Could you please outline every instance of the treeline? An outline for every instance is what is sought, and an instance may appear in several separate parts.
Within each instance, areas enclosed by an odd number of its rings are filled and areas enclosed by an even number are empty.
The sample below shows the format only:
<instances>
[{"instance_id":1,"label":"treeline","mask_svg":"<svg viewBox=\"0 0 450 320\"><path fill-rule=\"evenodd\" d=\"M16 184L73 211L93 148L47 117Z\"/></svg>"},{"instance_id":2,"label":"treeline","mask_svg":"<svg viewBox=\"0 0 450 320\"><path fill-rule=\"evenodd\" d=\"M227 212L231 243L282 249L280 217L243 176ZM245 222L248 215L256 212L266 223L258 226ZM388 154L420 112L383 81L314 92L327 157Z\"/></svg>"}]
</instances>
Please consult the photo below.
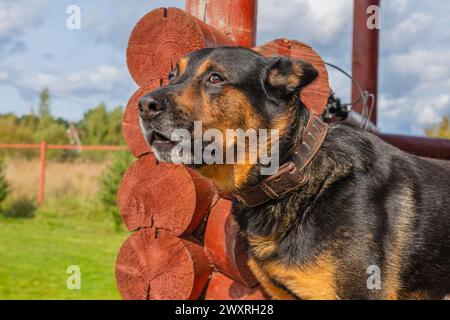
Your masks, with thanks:
<instances>
[{"instance_id":1,"label":"treeline","mask_svg":"<svg viewBox=\"0 0 450 320\"><path fill-rule=\"evenodd\" d=\"M40 93L38 110L37 114L31 113L20 117L11 113L0 115L0 143L38 143L41 141L45 141L50 144L91 145L124 145L123 138L121 132L121 122L123 114L122 107L117 107L108 111L106 105L102 103L90 110L86 112L81 120L72 123L62 118L56 118L51 114L50 97L50 92L46 89ZM102 159L107 153L99 151L88 151L88 152L49 150L49 157L54 159L65 160L81 158ZM14 155L18 155L30 158L38 155L37 151L29 150L9 150L1 149L0 156Z\"/></svg>"}]
</instances>

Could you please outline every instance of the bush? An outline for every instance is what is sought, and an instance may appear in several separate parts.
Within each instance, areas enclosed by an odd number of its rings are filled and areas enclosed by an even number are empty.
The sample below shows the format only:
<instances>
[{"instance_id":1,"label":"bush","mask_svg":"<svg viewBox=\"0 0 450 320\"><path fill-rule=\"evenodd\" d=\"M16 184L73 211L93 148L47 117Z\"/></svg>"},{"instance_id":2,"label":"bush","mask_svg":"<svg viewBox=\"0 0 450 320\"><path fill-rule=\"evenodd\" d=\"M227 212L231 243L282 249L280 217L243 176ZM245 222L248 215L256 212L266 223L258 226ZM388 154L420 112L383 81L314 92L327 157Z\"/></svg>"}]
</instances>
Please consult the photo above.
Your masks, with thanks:
<instances>
[{"instance_id":1,"label":"bush","mask_svg":"<svg viewBox=\"0 0 450 320\"><path fill-rule=\"evenodd\" d=\"M133 160L132 155L128 152L117 152L114 156L112 161L110 165L105 170L102 174L101 179L100 199L102 203L106 210L112 214L116 228L118 229L122 226L122 222L120 214L118 209L117 202L117 194L119 185L122 177L125 171L129 166Z\"/></svg>"},{"instance_id":2,"label":"bush","mask_svg":"<svg viewBox=\"0 0 450 320\"><path fill-rule=\"evenodd\" d=\"M3 216L10 218L30 218L34 216L34 213L37 208L36 204L30 199L26 197L22 196L17 198L6 201L8 202L5 207L3 211Z\"/></svg>"},{"instance_id":3,"label":"bush","mask_svg":"<svg viewBox=\"0 0 450 320\"><path fill-rule=\"evenodd\" d=\"M4 171L5 165L4 167L4 163L1 159L0 162L0 205L9 193L10 189L7 181L5 177Z\"/></svg>"}]
</instances>

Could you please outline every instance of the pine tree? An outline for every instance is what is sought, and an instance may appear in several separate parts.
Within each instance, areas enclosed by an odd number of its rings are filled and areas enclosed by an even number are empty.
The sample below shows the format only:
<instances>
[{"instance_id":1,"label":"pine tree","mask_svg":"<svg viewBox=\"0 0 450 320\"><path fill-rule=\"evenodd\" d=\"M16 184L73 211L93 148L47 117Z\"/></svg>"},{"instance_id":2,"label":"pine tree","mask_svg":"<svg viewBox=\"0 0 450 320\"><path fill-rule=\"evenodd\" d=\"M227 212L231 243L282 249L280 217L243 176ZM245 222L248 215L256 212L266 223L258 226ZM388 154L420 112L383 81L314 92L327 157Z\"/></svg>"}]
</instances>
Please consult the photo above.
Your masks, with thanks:
<instances>
[{"instance_id":1,"label":"pine tree","mask_svg":"<svg viewBox=\"0 0 450 320\"><path fill-rule=\"evenodd\" d=\"M118 210L117 203L117 198L118 188L123 175L133 160L132 155L128 152L116 152L111 163L108 167L102 174L101 178L101 182L100 199L105 209L110 212L114 220L115 225L117 229L120 229L122 222L120 214Z\"/></svg>"},{"instance_id":2,"label":"pine tree","mask_svg":"<svg viewBox=\"0 0 450 320\"><path fill-rule=\"evenodd\" d=\"M49 118L51 117L50 102L50 97L49 90L46 88L40 92L39 99L39 117L42 119Z\"/></svg>"}]
</instances>

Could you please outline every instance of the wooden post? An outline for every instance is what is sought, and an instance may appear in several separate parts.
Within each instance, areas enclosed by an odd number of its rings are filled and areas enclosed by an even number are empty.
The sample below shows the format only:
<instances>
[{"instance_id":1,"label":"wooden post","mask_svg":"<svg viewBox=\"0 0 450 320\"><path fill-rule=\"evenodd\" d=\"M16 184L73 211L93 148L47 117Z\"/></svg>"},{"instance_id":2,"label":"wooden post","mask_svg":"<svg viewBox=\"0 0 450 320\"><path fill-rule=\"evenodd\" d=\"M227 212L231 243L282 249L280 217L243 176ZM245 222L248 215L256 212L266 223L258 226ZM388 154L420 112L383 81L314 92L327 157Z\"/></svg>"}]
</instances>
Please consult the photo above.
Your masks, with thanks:
<instances>
[{"instance_id":1,"label":"wooden post","mask_svg":"<svg viewBox=\"0 0 450 320\"><path fill-rule=\"evenodd\" d=\"M374 106L369 119L376 125L377 115L377 93L378 71L379 30L376 28L370 29L367 23L370 16L374 14L370 10L367 14L369 6L380 6L380 0L355 0L354 3L353 41L353 50L352 75L357 83L361 86L362 90L366 90L375 95ZM358 99L361 95L354 84L352 90L352 100ZM363 105L360 101L353 107L355 111L362 113Z\"/></svg>"},{"instance_id":2,"label":"wooden post","mask_svg":"<svg viewBox=\"0 0 450 320\"><path fill-rule=\"evenodd\" d=\"M41 206L44 200L45 188L45 173L46 161L47 145L46 141L41 141L40 148L40 180L39 184L38 203Z\"/></svg>"},{"instance_id":3,"label":"wooden post","mask_svg":"<svg viewBox=\"0 0 450 320\"><path fill-rule=\"evenodd\" d=\"M234 40L240 45L249 48L255 46L257 23L257 12L258 0L186 0L186 11L209 25L217 29Z\"/></svg>"}]
</instances>

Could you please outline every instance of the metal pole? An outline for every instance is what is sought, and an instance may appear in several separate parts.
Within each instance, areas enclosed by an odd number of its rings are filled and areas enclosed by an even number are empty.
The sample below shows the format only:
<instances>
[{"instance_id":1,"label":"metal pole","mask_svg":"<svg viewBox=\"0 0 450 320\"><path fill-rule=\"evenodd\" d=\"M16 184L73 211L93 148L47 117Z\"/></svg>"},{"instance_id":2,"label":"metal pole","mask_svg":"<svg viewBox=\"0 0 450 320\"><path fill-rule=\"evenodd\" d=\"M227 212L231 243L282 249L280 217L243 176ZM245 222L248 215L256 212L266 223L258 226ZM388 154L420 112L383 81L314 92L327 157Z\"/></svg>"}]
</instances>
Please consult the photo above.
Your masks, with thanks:
<instances>
[{"instance_id":1,"label":"metal pole","mask_svg":"<svg viewBox=\"0 0 450 320\"><path fill-rule=\"evenodd\" d=\"M42 205L44 200L45 188L45 176L46 162L47 144L45 141L41 141L40 148L40 179L39 183L38 204Z\"/></svg>"},{"instance_id":2,"label":"metal pole","mask_svg":"<svg viewBox=\"0 0 450 320\"><path fill-rule=\"evenodd\" d=\"M379 28L373 28L373 17L375 13L372 6L378 6L380 9L380 0L354 0L353 42L353 50L352 75L362 88L362 90L366 90L376 96L369 120L376 124L377 116L377 93L378 71L379 32ZM354 101L361 96L355 85L352 86L352 100ZM354 110L361 113L363 110L363 105L361 101L354 106ZM377 19L381 18L378 15Z\"/></svg>"}]
</instances>

